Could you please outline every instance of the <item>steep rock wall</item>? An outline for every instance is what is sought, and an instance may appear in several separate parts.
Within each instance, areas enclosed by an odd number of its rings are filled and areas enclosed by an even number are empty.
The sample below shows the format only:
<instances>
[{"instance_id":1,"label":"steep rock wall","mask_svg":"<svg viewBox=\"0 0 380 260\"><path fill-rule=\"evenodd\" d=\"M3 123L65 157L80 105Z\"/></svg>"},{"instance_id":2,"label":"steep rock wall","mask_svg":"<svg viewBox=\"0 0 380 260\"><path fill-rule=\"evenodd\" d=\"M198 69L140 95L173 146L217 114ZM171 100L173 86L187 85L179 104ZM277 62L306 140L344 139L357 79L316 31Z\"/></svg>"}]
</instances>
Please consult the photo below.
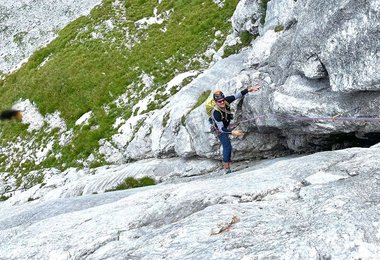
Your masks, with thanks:
<instances>
[{"instance_id":1,"label":"steep rock wall","mask_svg":"<svg viewBox=\"0 0 380 260\"><path fill-rule=\"evenodd\" d=\"M239 55L219 61L182 91L172 98L173 102L169 103L163 110L149 115L157 122L153 124L147 121L143 124L142 133L138 133L127 148L123 158L141 158L153 156L202 156L218 158L218 143L208 132L207 118L201 106L189 112L188 108L196 103L196 99L203 91L221 89L227 94L231 94L251 85L258 84L263 87L260 93L247 95L246 99L235 105L237 121L243 121L240 127L248 133L243 140L233 140L236 158L268 156L279 154L285 149L296 151L308 151L328 149L340 146L333 144L340 138L331 138L331 135L347 134L354 138L340 145L347 146L357 144L356 136L379 132L379 93L377 93L377 74L373 73L379 62L376 52L378 25L376 18L379 14L378 5L364 1L287 1L273 0L268 3L266 21L263 26L258 22L260 15L257 1L240 1L232 20L235 32L230 36L236 39L241 31L260 32L259 37ZM171 111L168 127L160 125L167 111ZM181 118L186 115L186 124L181 124ZM208 77L215 77L219 80L208 81ZM230 69L231 65L237 68L236 72ZM181 103L181 109L176 106L177 101ZM369 142L377 143L377 138ZM153 129L149 136L148 129Z\"/></svg>"}]
</instances>

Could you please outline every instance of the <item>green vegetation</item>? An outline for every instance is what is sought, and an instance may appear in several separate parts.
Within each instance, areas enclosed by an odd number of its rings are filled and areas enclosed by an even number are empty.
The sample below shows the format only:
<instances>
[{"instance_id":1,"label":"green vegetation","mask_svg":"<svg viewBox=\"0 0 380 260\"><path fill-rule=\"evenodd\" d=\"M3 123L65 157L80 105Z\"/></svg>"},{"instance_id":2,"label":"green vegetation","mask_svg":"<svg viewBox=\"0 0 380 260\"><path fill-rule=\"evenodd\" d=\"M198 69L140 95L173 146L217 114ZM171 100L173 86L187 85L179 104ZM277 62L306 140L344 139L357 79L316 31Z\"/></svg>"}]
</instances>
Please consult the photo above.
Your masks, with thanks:
<instances>
[{"instance_id":1,"label":"green vegetation","mask_svg":"<svg viewBox=\"0 0 380 260\"><path fill-rule=\"evenodd\" d=\"M181 118L181 124L182 126L186 126L186 117L184 114Z\"/></svg>"},{"instance_id":2,"label":"green vegetation","mask_svg":"<svg viewBox=\"0 0 380 260\"><path fill-rule=\"evenodd\" d=\"M0 195L0 201L4 201L10 198L10 197L4 195Z\"/></svg>"},{"instance_id":3,"label":"green vegetation","mask_svg":"<svg viewBox=\"0 0 380 260\"><path fill-rule=\"evenodd\" d=\"M259 8L260 16L260 22L263 26L264 25L266 18L267 5L270 0L260 0L259 4L260 10Z\"/></svg>"},{"instance_id":4,"label":"green vegetation","mask_svg":"<svg viewBox=\"0 0 380 260\"><path fill-rule=\"evenodd\" d=\"M112 191L129 189L134 188L147 186L154 185L156 184L155 180L149 177L145 177L138 179L136 179L132 177L127 177L125 180L114 188L106 191Z\"/></svg>"},{"instance_id":5,"label":"green vegetation","mask_svg":"<svg viewBox=\"0 0 380 260\"><path fill-rule=\"evenodd\" d=\"M31 202L35 200L40 199L38 198L40 197L36 198L29 197L27 201L27 202Z\"/></svg>"},{"instance_id":6,"label":"green vegetation","mask_svg":"<svg viewBox=\"0 0 380 260\"><path fill-rule=\"evenodd\" d=\"M235 44L237 45L229 46L225 47L224 51L223 58L225 58L231 55L236 54L241 50L242 46L242 44Z\"/></svg>"},{"instance_id":7,"label":"green vegetation","mask_svg":"<svg viewBox=\"0 0 380 260\"><path fill-rule=\"evenodd\" d=\"M162 93L166 83L179 73L191 70L205 69L200 63L191 60L195 57L211 62L203 53L215 39L215 32L220 30L225 37L231 28L229 20L239 0L226 0L223 8L219 8L213 1L190 0L168 0L158 4L156 0L122 0L117 6L113 6L114 0L103 0L102 5L97 6L88 16L77 19L60 31L58 37L44 48L34 53L20 69L0 80L0 109L8 108L21 99L28 99L34 102L43 115L59 111L70 129L74 130L71 142L64 146L58 144L61 134L53 133L47 137L44 131L27 132L27 126L13 122L0 123L0 144L3 148L12 143L19 143L19 137L23 140L34 140L31 147L14 151L11 158L20 158L19 162L11 161L0 155L0 171L6 170L19 173L19 178L29 171L46 167L56 167L60 169L79 166L92 154L96 156L94 166L104 161L97 152L100 138L108 140L118 131L112 127L117 117L129 118L133 113L137 114L133 107L141 99L154 92L155 99L144 113L163 107L170 96ZM27 150L44 148L53 139L53 149L45 161L37 165L30 159L23 160ZM152 17L154 7L166 18L162 24L155 24L145 28L136 26L136 21L145 17ZM88 126L75 127L75 121L87 111L92 111L93 115ZM114 100L126 92L129 101L122 107L115 105ZM146 87L140 77L147 74L153 81L152 86ZM216 48L220 48L225 39L218 35ZM22 43L23 34L15 36L15 41ZM112 21L112 28L107 25L106 21ZM174 88L170 93L175 94L179 89Z\"/></svg>"},{"instance_id":8,"label":"green vegetation","mask_svg":"<svg viewBox=\"0 0 380 260\"><path fill-rule=\"evenodd\" d=\"M43 184L44 180L44 175L40 172L36 172L34 173L28 173L30 174L25 173L21 173L16 176L16 186L17 188L21 187L24 189L28 189L38 184L41 184L41 187L46 184ZM33 167L34 165L34 163L30 161L28 161L22 165L25 167L21 169L29 169L29 167ZM28 164L32 164L29 166L28 168Z\"/></svg>"},{"instance_id":9,"label":"green vegetation","mask_svg":"<svg viewBox=\"0 0 380 260\"><path fill-rule=\"evenodd\" d=\"M130 140L134 139L135 136L138 132L146 119L147 118L143 118L139 120L136 125L133 131L132 136Z\"/></svg>"},{"instance_id":10,"label":"green vegetation","mask_svg":"<svg viewBox=\"0 0 380 260\"><path fill-rule=\"evenodd\" d=\"M245 31L241 32L239 36L240 36L240 39L243 46L248 46L252 41L253 40L257 37L257 35L253 35L249 32L248 31Z\"/></svg>"},{"instance_id":11,"label":"green vegetation","mask_svg":"<svg viewBox=\"0 0 380 260\"><path fill-rule=\"evenodd\" d=\"M284 30L284 26L282 25L277 25L274 29L275 32L280 32Z\"/></svg>"},{"instance_id":12,"label":"green vegetation","mask_svg":"<svg viewBox=\"0 0 380 260\"><path fill-rule=\"evenodd\" d=\"M259 35L253 35L249 32L248 31L244 31L239 34L240 42L232 46L229 46L225 47L223 57L227 57L231 55L236 54L243 48L250 45L250 43Z\"/></svg>"},{"instance_id":13,"label":"green vegetation","mask_svg":"<svg viewBox=\"0 0 380 260\"><path fill-rule=\"evenodd\" d=\"M211 92L211 90L206 90L208 91L205 91L199 96L197 101L191 109L187 114L182 116L181 119L181 123L184 127L186 125L185 123L187 115L192 111L201 105L206 101L209 96Z\"/></svg>"},{"instance_id":14,"label":"green vegetation","mask_svg":"<svg viewBox=\"0 0 380 260\"><path fill-rule=\"evenodd\" d=\"M170 117L170 113L168 111L164 116L162 124L164 128L167 126L168 121Z\"/></svg>"},{"instance_id":15,"label":"green vegetation","mask_svg":"<svg viewBox=\"0 0 380 260\"><path fill-rule=\"evenodd\" d=\"M209 90L205 91L199 96L197 101L189 112L189 113L204 103L210 95L211 91L212 90Z\"/></svg>"},{"instance_id":16,"label":"green vegetation","mask_svg":"<svg viewBox=\"0 0 380 260\"><path fill-rule=\"evenodd\" d=\"M18 34L14 35L13 40L17 45L21 45L24 39L24 38L27 34L27 32L19 32Z\"/></svg>"}]
</instances>

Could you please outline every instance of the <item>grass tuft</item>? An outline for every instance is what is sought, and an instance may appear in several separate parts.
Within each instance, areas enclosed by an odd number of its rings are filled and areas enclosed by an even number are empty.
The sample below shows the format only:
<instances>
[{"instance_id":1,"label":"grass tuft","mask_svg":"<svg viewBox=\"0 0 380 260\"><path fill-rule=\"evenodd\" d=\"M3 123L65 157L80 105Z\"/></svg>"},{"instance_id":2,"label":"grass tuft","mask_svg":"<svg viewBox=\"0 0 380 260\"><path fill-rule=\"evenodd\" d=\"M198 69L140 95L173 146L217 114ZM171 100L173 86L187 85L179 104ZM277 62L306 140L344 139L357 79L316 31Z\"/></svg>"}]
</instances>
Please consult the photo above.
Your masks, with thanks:
<instances>
[{"instance_id":1,"label":"grass tuft","mask_svg":"<svg viewBox=\"0 0 380 260\"><path fill-rule=\"evenodd\" d=\"M267 5L270 0L260 0L259 4L259 8L260 16L261 17L260 20L261 25L264 25L265 23L266 17Z\"/></svg>"},{"instance_id":2,"label":"grass tuft","mask_svg":"<svg viewBox=\"0 0 380 260\"><path fill-rule=\"evenodd\" d=\"M149 177L145 177L138 179L136 179L132 177L127 177L125 180L114 188L106 191L111 191L122 190L140 187L155 185L156 184L155 180Z\"/></svg>"},{"instance_id":3,"label":"grass tuft","mask_svg":"<svg viewBox=\"0 0 380 260\"><path fill-rule=\"evenodd\" d=\"M284 26L282 25L277 25L274 29L275 32L279 32L284 31Z\"/></svg>"},{"instance_id":4,"label":"grass tuft","mask_svg":"<svg viewBox=\"0 0 380 260\"><path fill-rule=\"evenodd\" d=\"M4 195L0 195L0 201L5 201L11 197L9 197Z\"/></svg>"}]
</instances>

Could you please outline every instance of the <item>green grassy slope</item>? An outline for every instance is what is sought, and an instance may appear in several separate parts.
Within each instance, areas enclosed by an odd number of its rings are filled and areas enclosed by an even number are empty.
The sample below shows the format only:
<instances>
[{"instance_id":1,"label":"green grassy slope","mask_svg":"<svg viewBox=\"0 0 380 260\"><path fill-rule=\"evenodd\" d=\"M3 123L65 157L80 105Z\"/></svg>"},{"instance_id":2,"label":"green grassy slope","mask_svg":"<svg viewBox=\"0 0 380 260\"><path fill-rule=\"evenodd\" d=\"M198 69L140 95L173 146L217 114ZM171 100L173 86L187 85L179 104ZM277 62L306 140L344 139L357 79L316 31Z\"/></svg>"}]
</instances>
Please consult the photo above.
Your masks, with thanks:
<instances>
[{"instance_id":1,"label":"green grassy slope","mask_svg":"<svg viewBox=\"0 0 380 260\"><path fill-rule=\"evenodd\" d=\"M71 144L62 147L58 145L59 134L51 131L48 135L43 131L30 133L26 131L27 126L13 122L1 123L0 128L0 145L4 148L17 142L19 137L33 148L54 139L54 152L43 162L37 165L31 160L18 160L14 158L10 161L4 154L0 154L0 171L25 173L31 170L47 167L65 167L77 165L77 160L85 159L98 148L99 139L110 137L115 131L111 127L117 117L122 116L127 120L133 113L132 108L140 99L153 92L157 92L156 101L150 103L146 112L163 106L168 97L159 93L166 83L178 73L206 67L209 60L202 55L210 44L217 38L217 49L221 46L231 27L229 20L239 0L226 0L224 7L220 8L210 0L206 1L196 0L166 0L159 4L157 0L126 0L117 5L110 0L104 0L102 5L95 8L89 16L79 18L60 31L58 37L46 47L36 52L22 68L0 81L0 97L2 109L10 107L19 99L28 99L35 103L42 114L59 111L69 127L75 129ZM158 8L156 13L168 18L161 24L154 24L145 29L137 30L135 22L142 18L154 16L154 8ZM89 126L77 127L74 123L80 116L89 111L95 112ZM112 102L123 93L128 93L129 103L120 109ZM139 78L144 73L154 78L154 83L148 90ZM24 156L22 150L13 152L20 158ZM215 37L215 31L221 31L223 36ZM207 62L203 63L194 58L201 58ZM108 107L110 112L106 113L104 107ZM175 93L179 89L174 89L170 92ZM101 157L96 162L101 164Z\"/></svg>"}]
</instances>

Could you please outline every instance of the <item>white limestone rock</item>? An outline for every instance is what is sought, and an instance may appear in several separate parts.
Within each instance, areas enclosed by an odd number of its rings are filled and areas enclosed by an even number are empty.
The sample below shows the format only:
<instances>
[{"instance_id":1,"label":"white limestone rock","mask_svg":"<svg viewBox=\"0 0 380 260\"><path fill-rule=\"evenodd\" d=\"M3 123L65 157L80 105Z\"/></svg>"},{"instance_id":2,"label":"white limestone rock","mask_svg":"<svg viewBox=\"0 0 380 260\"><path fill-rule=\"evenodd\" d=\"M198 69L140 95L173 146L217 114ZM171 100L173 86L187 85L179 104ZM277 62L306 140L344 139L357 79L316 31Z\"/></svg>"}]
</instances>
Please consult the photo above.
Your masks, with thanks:
<instances>
[{"instance_id":1,"label":"white limestone rock","mask_svg":"<svg viewBox=\"0 0 380 260\"><path fill-rule=\"evenodd\" d=\"M258 24L257 20L259 19L258 8L259 10L258 3L256 0L243 0L238 2L238 4L234 13L231 19L231 23L235 34L239 35L238 34L243 31L247 31L253 34L255 34L257 31Z\"/></svg>"},{"instance_id":2,"label":"white limestone rock","mask_svg":"<svg viewBox=\"0 0 380 260\"><path fill-rule=\"evenodd\" d=\"M302 69L306 77L312 79L326 78L327 76L327 72L323 65L320 61L318 57L315 55L314 55L308 59L304 64Z\"/></svg>"},{"instance_id":3,"label":"white limestone rock","mask_svg":"<svg viewBox=\"0 0 380 260\"><path fill-rule=\"evenodd\" d=\"M2 22L0 26L0 38L2 39L0 43L0 72L7 73L16 69L38 49L52 41L57 35L57 30L61 29L72 21L81 16L89 14L90 10L101 2L100 0L46 0L36 1L28 0L26 1L3 1L0 5L0 18Z\"/></svg>"},{"instance_id":4,"label":"white limestone rock","mask_svg":"<svg viewBox=\"0 0 380 260\"><path fill-rule=\"evenodd\" d=\"M285 28L291 24L295 18L295 12L297 5L297 1L291 0L272 0L267 2L267 6L265 23L260 33L263 34L269 30L274 30L277 26L281 26Z\"/></svg>"},{"instance_id":5,"label":"white limestone rock","mask_svg":"<svg viewBox=\"0 0 380 260\"><path fill-rule=\"evenodd\" d=\"M14 186L15 180L2 176L0 184L0 191L11 198L3 203L10 205L20 205L32 200L44 201L96 193L102 193L115 187L129 177L137 179L144 177L151 177L158 183L175 179L202 175L206 173L220 168L221 164L220 161L177 158L170 158L165 160L155 159L149 159L127 164L103 166L92 170L71 168L61 172L56 169L52 169L41 171L34 171L24 178L30 178L34 175L42 175L44 178L43 184L38 184L31 187L26 187L15 191Z\"/></svg>"},{"instance_id":6,"label":"white limestone rock","mask_svg":"<svg viewBox=\"0 0 380 260\"><path fill-rule=\"evenodd\" d=\"M376 71L380 61L376 51L377 45L376 41L379 37L379 25L372 17L379 17L379 10L376 4L358 0L354 3L347 1L316 1L308 0L295 4L294 19L292 23L284 33L286 38L279 42L275 48L273 59L270 63L275 62L275 71L281 82L295 70L309 76L309 66L304 66L310 57L314 57L318 59L327 72L326 77L330 79L331 90L339 92L378 91L380 86L378 73ZM277 8L278 12L283 12L282 7ZM279 1L269 1L274 4Z\"/></svg>"},{"instance_id":7,"label":"white limestone rock","mask_svg":"<svg viewBox=\"0 0 380 260\"><path fill-rule=\"evenodd\" d=\"M210 176L130 190L43 201L39 200L16 206L11 206L5 202L0 203L0 257L6 259L49 259L49 256L74 259L84 258L99 259L137 258L142 259L161 258L222 259L280 258L303 259L323 256L337 259L360 258L376 259L380 254L378 246L380 220L373 202L378 200L379 178L378 173L379 148L362 149L357 148L331 152L327 152L296 158L269 160L258 162L228 176ZM346 178L305 184L304 180L322 172L330 176L338 174ZM94 175L87 176L96 178L102 172L106 175L122 169L104 168ZM358 175L351 177L349 171L358 171Z\"/></svg>"},{"instance_id":8,"label":"white limestone rock","mask_svg":"<svg viewBox=\"0 0 380 260\"><path fill-rule=\"evenodd\" d=\"M271 53L271 48L273 45L277 40L279 36L279 33L277 33L272 30L267 30L263 35L253 42L252 46L249 50L247 57L245 57L245 64L248 68L249 67L260 65L260 63L264 63Z\"/></svg>"}]
</instances>

